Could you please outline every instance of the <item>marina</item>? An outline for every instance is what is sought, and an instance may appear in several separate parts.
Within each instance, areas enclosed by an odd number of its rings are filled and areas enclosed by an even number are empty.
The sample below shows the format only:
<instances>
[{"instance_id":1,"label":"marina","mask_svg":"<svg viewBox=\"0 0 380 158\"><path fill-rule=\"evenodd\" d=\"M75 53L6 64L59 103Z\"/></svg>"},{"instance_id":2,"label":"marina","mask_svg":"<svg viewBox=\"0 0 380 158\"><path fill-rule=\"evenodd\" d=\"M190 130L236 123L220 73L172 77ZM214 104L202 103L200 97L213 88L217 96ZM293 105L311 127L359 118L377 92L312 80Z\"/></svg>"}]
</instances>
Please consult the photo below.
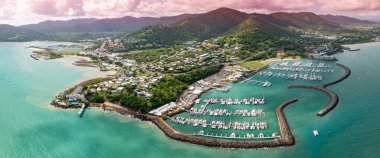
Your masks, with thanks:
<instances>
[{"instance_id":1,"label":"marina","mask_svg":"<svg viewBox=\"0 0 380 158\"><path fill-rule=\"evenodd\" d=\"M179 117L173 117L175 118L170 118L171 121L178 124L187 125L191 125L197 127L197 126L201 126L205 128L219 129L230 130L228 129L241 130L261 130L266 129L268 128L268 124L265 122L232 122L216 121L212 121L208 123L208 121L204 119L194 119Z\"/></svg>"},{"instance_id":2,"label":"marina","mask_svg":"<svg viewBox=\"0 0 380 158\"><path fill-rule=\"evenodd\" d=\"M246 140L263 139L269 139L282 138L277 134L279 133L272 133L272 135L271 136L267 135L265 136L261 131L255 138L255 134L251 133L249 133L242 135L238 135L234 132L228 135L229 134L225 134L211 133L212 134L206 133L202 130L197 133L194 134L194 135L206 137L218 138L231 139L239 139Z\"/></svg>"},{"instance_id":3,"label":"marina","mask_svg":"<svg viewBox=\"0 0 380 158\"><path fill-rule=\"evenodd\" d=\"M224 92L229 92L229 91L231 88L231 86L225 86L223 87L217 88L214 90Z\"/></svg>"},{"instance_id":4,"label":"marina","mask_svg":"<svg viewBox=\"0 0 380 158\"><path fill-rule=\"evenodd\" d=\"M288 61L271 64L267 69L256 73L253 77L248 77L236 84L215 88L215 92L224 92L222 93L207 93L202 95L207 97L201 97L194 99L193 106L187 109L183 108L184 113L172 116L167 120L168 124L186 133L205 138L212 139L251 140L254 141L260 138L269 139L274 139L281 138L281 134L277 134L283 127L284 122L274 122L272 118L277 116L277 118L281 117L278 110L276 115L267 111L276 107L276 103L267 102L267 98L273 99L273 95L269 95L264 91L256 91L255 97L244 95L238 96L234 95L236 87L245 88L252 87L246 85L257 85L257 87L264 87L270 90L273 82L280 82L280 80L273 80L276 78L295 81L304 81L298 83L312 82L316 81L331 80L329 76L335 76L335 74L339 74L342 70L336 70L337 66L323 62ZM327 94L330 94L332 101L327 107L333 106L331 104L336 104L338 100L334 98L334 93L322 87L319 89ZM329 111L322 110L316 114L321 117ZM288 88L298 88L298 85L292 85ZM318 89L318 86L309 85L314 88ZM260 133L249 132L250 131L255 131ZM264 136L259 136L261 132ZM277 123L282 124L277 126ZM335 83L337 81L330 81Z\"/></svg>"},{"instance_id":5,"label":"marina","mask_svg":"<svg viewBox=\"0 0 380 158\"><path fill-rule=\"evenodd\" d=\"M250 117L254 117L258 116L265 115L265 113L263 109L253 109L250 111L246 109L242 110L229 111L228 109L209 109L205 111L204 109L191 108L189 112L190 112L191 115L201 115L218 116L239 116Z\"/></svg>"},{"instance_id":6,"label":"marina","mask_svg":"<svg viewBox=\"0 0 380 158\"><path fill-rule=\"evenodd\" d=\"M325 62L319 62L318 64L316 63L311 62L307 62L304 64L302 64L302 61L296 61L291 64L289 61L284 61L286 62L280 62L276 64L277 66L288 67L297 67L314 68L331 68L334 66L326 64Z\"/></svg>"},{"instance_id":7,"label":"marina","mask_svg":"<svg viewBox=\"0 0 380 158\"><path fill-rule=\"evenodd\" d=\"M321 81L323 80L323 76L321 75L317 75L314 73L286 73L288 74L278 72L266 71L262 71L264 72L259 72L258 75L272 77L274 77L282 79L293 80L302 80L317 81Z\"/></svg>"},{"instance_id":8,"label":"marina","mask_svg":"<svg viewBox=\"0 0 380 158\"><path fill-rule=\"evenodd\" d=\"M243 105L241 104L248 105L261 105L265 104L265 97L259 98L251 97L253 98L246 98L242 99L234 98L215 98L205 99L204 102L205 103L208 105L209 104L218 104L220 103L222 105ZM198 103L201 101L199 100L195 102Z\"/></svg>"},{"instance_id":9,"label":"marina","mask_svg":"<svg viewBox=\"0 0 380 158\"><path fill-rule=\"evenodd\" d=\"M378 80L379 75L375 73L379 66L378 58L379 43L361 44L355 47L362 47L360 53L344 53L337 56L340 62L352 69L352 75L346 80L333 86L334 90L342 101L327 117L319 118L314 115L327 101L328 97L318 91L303 89L286 89L287 83L283 85L283 80L270 80L263 76L254 80L268 80L276 86L269 87L269 91L274 91L276 95L259 90L259 86L247 86L243 84L234 84L228 93L206 93L198 98L203 101L193 106L198 109L205 99L226 97L233 98L247 98L264 94L269 101L265 104L265 117L273 118L273 108L278 107L282 102L294 97L299 97L299 101L284 111L292 131L295 135L295 147L290 142L279 145L274 142L258 145L258 139L251 139L244 141L240 139L224 139L193 135L202 130L201 126L196 127L177 124L170 126L178 133L183 133L181 138L165 128L158 128L151 123L109 113L105 114L101 111L93 108L85 110L85 118L78 120L77 114L80 109L64 111L47 108L41 108L44 102L50 101L54 94L78 80L82 72L72 71L70 67L58 66L57 61L45 62L35 62L24 49L26 44L17 49L11 47L17 44L5 43L1 48L8 48L7 53L0 53L4 62L0 62L2 75L2 111L1 136L2 143L0 157L77 157L85 154L91 157L120 157L116 154L132 154L138 157L146 157L151 154L157 157L166 157L171 154L175 157L210 157L210 155L217 157L286 157L290 155L303 155L310 158L312 154L329 158L352 157L376 157L379 146L378 102L377 91L379 87ZM270 135L274 132L283 133L276 127L277 123L265 118L270 128L262 131L265 136ZM256 106L232 106L212 105L207 108L227 109L232 112L236 109L252 108ZM228 136L234 131L229 131L213 129L204 129L205 134L210 134ZM336 68L334 73L325 75L333 76L329 80L325 77L326 81L331 81L341 77L341 68ZM253 134L256 138L261 131L245 131L235 130L236 135ZM248 150L220 149L221 146L228 148L256 148L263 147L263 150ZM15 59L19 59L18 66L22 71L18 71L15 65L7 55L8 54ZM160 144L155 150L147 150L147 146L153 143ZM101 148L103 152L94 152L92 144L96 144L95 148ZM319 137L314 137L313 132L316 127L319 133ZM190 113L184 113L180 116L190 118ZM52 82L60 77L65 82ZM182 137L187 134L192 135L191 139ZM281 148L267 149L268 146L276 146ZM36 71L36 75L29 75L29 71ZM41 89L30 85L35 85L48 88ZM213 119L209 116L204 116L208 121ZM255 119L250 117L242 117L242 119ZM29 80L19 80L20 76ZM126 140L130 144L138 145L125 145ZM306 81L302 84L308 84L312 82ZM74 136L77 139L66 139ZM372 138L365 141L361 138ZM17 116L9 112L17 112ZM167 120L168 124L172 125L170 120ZM346 122L361 122L359 123L344 123ZM282 136L279 142L286 138ZM105 136L109 141L103 141ZM369 76L365 74L371 72ZM37 102L38 106L32 102ZM46 76L42 78L37 76Z\"/></svg>"},{"instance_id":10,"label":"marina","mask_svg":"<svg viewBox=\"0 0 380 158\"><path fill-rule=\"evenodd\" d=\"M269 87L273 84L271 82L267 81L260 81L251 79L247 79L245 80L240 82L239 84L243 84L244 83L248 84L261 86L264 87Z\"/></svg>"}]
</instances>

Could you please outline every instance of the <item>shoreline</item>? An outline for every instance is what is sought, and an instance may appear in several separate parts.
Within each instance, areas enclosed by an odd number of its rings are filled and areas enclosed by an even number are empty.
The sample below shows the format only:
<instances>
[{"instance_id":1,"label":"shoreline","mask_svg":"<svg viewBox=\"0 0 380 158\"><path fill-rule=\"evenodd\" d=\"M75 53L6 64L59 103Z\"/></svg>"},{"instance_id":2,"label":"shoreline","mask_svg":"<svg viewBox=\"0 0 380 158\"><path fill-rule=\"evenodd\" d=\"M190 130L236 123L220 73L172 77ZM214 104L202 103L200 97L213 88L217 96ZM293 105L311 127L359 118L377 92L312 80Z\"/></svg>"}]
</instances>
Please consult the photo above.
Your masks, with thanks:
<instances>
[{"instance_id":1,"label":"shoreline","mask_svg":"<svg viewBox=\"0 0 380 158\"><path fill-rule=\"evenodd\" d=\"M109 78L115 76L116 72L114 71L101 71L99 67L98 66L94 67L90 66L79 66L74 64L74 63L83 59L91 59L87 57L85 57L74 55L65 55L65 57L57 59L54 60L61 63L65 66L70 67L71 67L76 71L82 71L82 74L80 79L78 79L71 83L67 85L61 90L55 92L55 96L62 92L64 92L68 90L76 87L80 84L97 78Z\"/></svg>"},{"instance_id":2,"label":"shoreline","mask_svg":"<svg viewBox=\"0 0 380 158\"><path fill-rule=\"evenodd\" d=\"M296 60L300 60L304 58L299 57L291 58L293 57L288 57L286 58L282 58L284 59L278 58L271 58L260 61L261 62L269 65L270 63L280 61L287 61Z\"/></svg>"},{"instance_id":3,"label":"shoreline","mask_svg":"<svg viewBox=\"0 0 380 158\"><path fill-rule=\"evenodd\" d=\"M298 99L294 99L279 105L276 109L276 114L281 135L281 137L269 140L251 141L233 141L219 140L209 139L201 137L195 135L182 133L177 131L163 120L169 115L173 115L181 112L181 110L177 110L162 116L158 116L149 114L144 114L137 112L125 107L115 104L107 102L103 103L90 103L89 107L95 107L99 108L104 111L113 111L122 115L130 115L133 117L143 121L149 121L156 125L166 136L174 140L183 142L211 147L231 148L244 149L249 149L268 148L290 146L294 145L296 141L293 135L285 116L284 111L288 106L298 101ZM334 101L325 108L316 114L321 117L329 112L335 107L338 102L338 96L331 91L326 89L327 86L338 83L342 81L348 77L350 73L349 69L343 65L339 64L339 66L343 67L346 71L344 76L340 78L335 81L319 86L318 88L330 95L330 100L334 100L330 92L336 96L336 101ZM247 76L251 76L260 71L268 67L267 66L260 69L250 72ZM300 87L294 86L294 88L304 88L304 86L310 88L310 87L316 89L315 86L309 85L301 85ZM188 106L184 108L190 108L194 105L192 103ZM276 60L272 59L271 62L275 61L284 60L280 59ZM284 59L287 60L298 60L296 59ZM80 84L70 88L73 89ZM73 107L65 107L71 109ZM291 86L287 87L291 89Z\"/></svg>"}]
</instances>

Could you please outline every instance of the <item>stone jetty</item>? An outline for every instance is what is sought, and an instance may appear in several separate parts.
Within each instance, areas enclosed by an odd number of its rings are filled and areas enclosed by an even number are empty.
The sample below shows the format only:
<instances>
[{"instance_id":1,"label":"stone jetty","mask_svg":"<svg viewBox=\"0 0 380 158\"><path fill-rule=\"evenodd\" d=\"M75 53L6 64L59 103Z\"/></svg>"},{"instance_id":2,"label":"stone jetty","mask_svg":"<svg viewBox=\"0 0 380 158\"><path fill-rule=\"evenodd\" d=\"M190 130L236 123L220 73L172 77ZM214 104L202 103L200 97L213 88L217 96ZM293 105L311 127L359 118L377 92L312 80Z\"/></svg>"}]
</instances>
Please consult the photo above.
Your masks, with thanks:
<instances>
[{"instance_id":1,"label":"stone jetty","mask_svg":"<svg viewBox=\"0 0 380 158\"><path fill-rule=\"evenodd\" d=\"M284 112L285 108L297 101L297 99L293 99L280 105L276 110L277 117L278 119L281 138L259 141L233 141L205 139L194 135L189 134L185 134L177 131L165 122L164 118L153 115L147 114L142 114L121 106L116 104L105 102L107 103L101 104L91 104L92 107L99 107L104 110L108 110L117 112L124 115L131 115L135 117L144 121L150 121L155 124L158 128L162 130L166 136L172 139L184 142L212 147L235 148L249 149L256 148L267 148L276 147L291 146L295 144L295 140L293 136L285 116Z\"/></svg>"},{"instance_id":2,"label":"stone jetty","mask_svg":"<svg viewBox=\"0 0 380 158\"><path fill-rule=\"evenodd\" d=\"M315 86L313 85L294 85L287 87L290 88L302 88L315 89L320 91L326 94L330 97L330 100L327 106L318 112L317 111L317 116L324 116L336 107L339 101L339 98L337 94L326 88L327 87L338 83L341 82L349 77L351 73L351 70L346 66L342 64L337 63L338 66L342 67L345 71L344 75L338 79L334 81L324 84Z\"/></svg>"}]
</instances>

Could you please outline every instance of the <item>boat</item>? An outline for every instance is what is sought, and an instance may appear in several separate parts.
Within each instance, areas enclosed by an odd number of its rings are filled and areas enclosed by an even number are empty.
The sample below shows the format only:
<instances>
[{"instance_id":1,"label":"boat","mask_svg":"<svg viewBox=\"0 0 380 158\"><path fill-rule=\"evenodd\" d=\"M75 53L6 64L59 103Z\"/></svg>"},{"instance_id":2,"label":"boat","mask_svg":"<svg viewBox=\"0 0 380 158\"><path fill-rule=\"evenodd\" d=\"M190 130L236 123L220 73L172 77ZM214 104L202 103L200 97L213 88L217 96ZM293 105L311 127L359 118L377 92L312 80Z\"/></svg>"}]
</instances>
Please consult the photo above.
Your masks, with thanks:
<instances>
[{"instance_id":1,"label":"boat","mask_svg":"<svg viewBox=\"0 0 380 158\"><path fill-rule=\"evenodd\" d=\"M234 131L232 134L231 132L230 138L236 138L236 133Z\"/></svg>"},{"instance_id":2,"label":"boat","mask_svg":"<svg viewBox=\"0 0 380 158\"><path fill-rule=\"evenodd\" d=\"M318 136L319 134L320 133L316 130L313 130L313 132L314 136Z\"/></svg>"},{"instance_id":3,"label":"boat","mask_svg":"<svg viewBox=\"0 0 380 158\"><path fill-rule=\"evenodd\" d=\"M264 138L264 135L261 131L258 136L258 138Z\"/></svg>"}]
</instances>

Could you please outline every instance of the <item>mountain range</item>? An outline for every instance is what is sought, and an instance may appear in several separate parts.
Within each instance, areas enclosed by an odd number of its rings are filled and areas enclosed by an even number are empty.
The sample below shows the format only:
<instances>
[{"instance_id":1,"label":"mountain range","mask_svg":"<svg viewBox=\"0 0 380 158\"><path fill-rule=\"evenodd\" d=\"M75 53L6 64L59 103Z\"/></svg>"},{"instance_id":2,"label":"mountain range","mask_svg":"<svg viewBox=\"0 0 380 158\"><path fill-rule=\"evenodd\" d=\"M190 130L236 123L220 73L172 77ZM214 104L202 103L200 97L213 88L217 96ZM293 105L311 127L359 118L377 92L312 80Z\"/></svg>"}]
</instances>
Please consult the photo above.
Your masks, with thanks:
<instances>
[{"instance_id":1,"label":"mountain range","mask_svg":"<svg viewBox=\"0 0 380 158\"><path fill-rule=\"evenodd\" d=\"M72 33L95 32L129 32L136 31L144 27L154 24L171 24L183 19L195 16L194 14L182 14L182 15L167 17L154 18L152 17L143 17L139 18L127 16L120 18L96 19L76 19L65 21L46 21L36 24L32 24L20 26L22 28L31 30L39 32L52 33Z\"/></svg>"},{"instance_id":2,"label":"mountain range","mask_svg":"<svg viewBox=\"0 0 380 158\"><path fill-rule=\"evenodd\" d=\"M5 24L0 24L0 41L26 41L41 40L48 39L49 37L49 35L42 33L33 31L26 29L20 28Z\"/></svg>"},{"instance_id":3,"label":"mountain range","mask_svg":"<svg viewBox=\"0 0 380 158\"><path fill-rule=\"evenodd\" d=\"M289 13L283 12L277 12L269 14L260 14L254 13L250 14L227 8L221 8L212 11L182 20L170 25L152 25L130 34L129 36L135 36L146 39L151 42L163 44L164 43L176 43L191 40L202 40L229 34L245 34L254 32L266 35L281 36L290 36L295 35L297 31L301 30L303 31L308 30L332 32L349 31L341 25L345 25L349 23L355 24L360 23L368 23L368 21L364 21L348 17L338 16L323 16L308 12Z\"/></svg>"},{"instance_id":4,"label":"mountain range","mask_svg":"<svg viewBox=\"0 0 380 158\"><path fill-rule=\"evenodd\" d=\"M46 21L36 24L32 24L16 27L9 25L0 25L0 41L19 41L40 40L44 39L51 40L58 34L73 33L98 33L102 32L115 33L130 33L130 36L135 36L149 39L154 42L165 41L171 42L177 40L181 41L188 40L200 40L227 34L243 32L249 30L259 31L275 35L288 35L292 33L290 30L305 30L309 29L327 31L338 31L344 29L341 25L358 24L372 24L372 22L366 21L344 16L324 15L319 15L309 12L289 13L279 12L268 14L260 14L254 13L250 14L227 8L222 8L201 14L185 14L176 16L156 18L148 17L143 17L139 18L127 16L120 18L98 19L76 19L64 21Z\"/></svg>"}]
</instances>

